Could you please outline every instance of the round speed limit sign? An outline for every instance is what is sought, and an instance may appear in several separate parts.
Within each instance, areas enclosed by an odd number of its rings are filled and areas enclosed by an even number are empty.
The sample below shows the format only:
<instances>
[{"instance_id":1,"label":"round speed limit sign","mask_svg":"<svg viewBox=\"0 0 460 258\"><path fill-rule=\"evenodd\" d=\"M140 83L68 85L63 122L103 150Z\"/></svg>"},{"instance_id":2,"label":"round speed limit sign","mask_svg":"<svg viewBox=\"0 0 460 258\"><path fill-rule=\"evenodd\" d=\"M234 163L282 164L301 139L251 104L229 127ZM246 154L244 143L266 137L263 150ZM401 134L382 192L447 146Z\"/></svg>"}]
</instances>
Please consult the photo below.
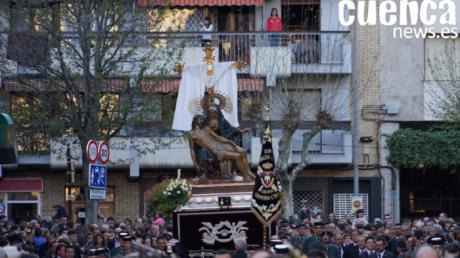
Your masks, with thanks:
<instances>
[{"instance_id":1,"label":"round speed limit sign","mask_svg":"<svg viewBox=\"0 0 460 258\"><path fill-rule=\"evenodd\" d=\"M105 141L101 141L103 142L100 142L98 151L99 155L99 160L102 164L106 164L109 160L110 156L110 151L109 144Z\"/></svg>"},{"instance_id":2,"label":"round speed limit sign","mask_svg":"<svg viewBox=\"0 0 460 258\"><path fill-rule=\"evenodd\" d=\"M97 161L98 155L98 146L96 141L94 140L89 140L86 147L87 158L90 163L94 163Z\"/></svg>"}]
</instances>

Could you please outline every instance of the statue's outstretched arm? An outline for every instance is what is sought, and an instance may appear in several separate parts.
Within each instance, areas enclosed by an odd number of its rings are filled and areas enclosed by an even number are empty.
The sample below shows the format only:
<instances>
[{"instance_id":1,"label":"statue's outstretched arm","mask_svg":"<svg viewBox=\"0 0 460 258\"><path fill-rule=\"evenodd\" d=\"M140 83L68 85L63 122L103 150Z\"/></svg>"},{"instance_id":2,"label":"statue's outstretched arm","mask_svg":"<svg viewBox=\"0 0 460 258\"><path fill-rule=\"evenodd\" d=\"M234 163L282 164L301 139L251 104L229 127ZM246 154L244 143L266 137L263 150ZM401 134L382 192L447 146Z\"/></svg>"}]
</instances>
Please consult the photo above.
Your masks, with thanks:
<instances>
[{"instance_id":1,"label":"statue's outstretched arm","mask_svg":"<svg viewBox=\"0 0 460 258\"><path fill-rule=\"evenodd\" d=\"M220 141L218 142L225 143L233 145L231 146L236 145L234 142L226 138L216 134L216 133L211 130L209 130L211 135L216 139L214 140Z\"/></svg>"}]
</instances>

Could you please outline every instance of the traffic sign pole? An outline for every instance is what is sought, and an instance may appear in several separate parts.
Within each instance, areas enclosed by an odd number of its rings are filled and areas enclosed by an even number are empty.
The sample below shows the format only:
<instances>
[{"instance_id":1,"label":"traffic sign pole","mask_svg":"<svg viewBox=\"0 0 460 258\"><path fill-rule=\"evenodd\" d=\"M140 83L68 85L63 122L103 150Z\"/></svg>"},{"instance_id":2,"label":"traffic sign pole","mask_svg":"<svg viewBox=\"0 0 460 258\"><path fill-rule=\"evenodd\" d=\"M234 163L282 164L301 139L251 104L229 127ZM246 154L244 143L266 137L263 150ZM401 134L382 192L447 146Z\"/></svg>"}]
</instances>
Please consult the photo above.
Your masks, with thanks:
<instances>
[{"instance_id":1,"label":"traffic sign pole","mask_svg":"<svg viewBox=\"0 0 460 258\"><path fill-rule=\"evenodd\" d=\"M97 223L98 213L98 204L97 200L92 200L90 199L91 187L88 181L88 186L86 194L88 199L85 214L86 212L85 217L86 223ZM96 140L92 139L93 140L89 140L86 146L86 157L88 161L89 164L93 164L97 162L99 155L98 151L99 147ZM88 178L91 178L91 169L88 165Z\"/></svg>"},{"instance_id":2,"label":"traffic sign pole","mask_svg":"<svg viewBox=\"0 0 460 258\"><path fill-rule=\"evenodd\" d=\"M107 168L106 164L109 162L110 156L110 148L108 142L102 140L99 144L94 140L90 140L87 145L87 158L89 162L88 170L88 189L89 209L93 211L90 218L87 216L86 218L90 220L91 224L97 222L98 208L98 200L104 200L106 196L107 172Z\"/></svg>"}]
</instances>

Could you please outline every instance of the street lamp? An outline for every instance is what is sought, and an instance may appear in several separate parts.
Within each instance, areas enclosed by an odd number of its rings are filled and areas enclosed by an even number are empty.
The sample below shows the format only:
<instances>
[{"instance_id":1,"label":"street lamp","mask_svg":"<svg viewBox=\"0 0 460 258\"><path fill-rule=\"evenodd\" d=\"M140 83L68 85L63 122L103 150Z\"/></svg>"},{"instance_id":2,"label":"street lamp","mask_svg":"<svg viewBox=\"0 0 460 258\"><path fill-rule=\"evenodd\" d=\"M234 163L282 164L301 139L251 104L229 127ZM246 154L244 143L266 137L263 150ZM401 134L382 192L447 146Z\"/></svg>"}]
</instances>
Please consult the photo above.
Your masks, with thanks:
<instances>
[{"instance_id":1,"label":"street lamp","mask_svg":"<svg viewBox=\"0 0 460 258\"><path fill-rule=\"evenodd\" d=\"M74 161L72 157L71 146L70 144L67 144L66 159L67 157L67 166L68 186L67 198L68 202L68 210L69 208L68 215L69 215L71 220L73 220L72 215L73 214L72 207L72 192L73 186L75 183L75 166Z\"/></svg>"}]
</instances>

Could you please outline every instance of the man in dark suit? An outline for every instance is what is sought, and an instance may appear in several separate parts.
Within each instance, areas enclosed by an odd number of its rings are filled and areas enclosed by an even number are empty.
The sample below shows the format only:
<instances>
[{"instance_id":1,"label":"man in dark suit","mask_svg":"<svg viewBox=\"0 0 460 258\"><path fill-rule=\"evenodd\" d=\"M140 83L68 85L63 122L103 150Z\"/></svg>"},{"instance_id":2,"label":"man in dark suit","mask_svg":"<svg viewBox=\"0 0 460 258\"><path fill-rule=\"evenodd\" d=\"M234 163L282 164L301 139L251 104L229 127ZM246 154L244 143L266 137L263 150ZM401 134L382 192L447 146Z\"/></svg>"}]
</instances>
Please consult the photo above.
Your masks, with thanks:
<instances>
[{"instance_id":1,"label":"man in dark suit","mask_svg":"<svg viewBox=\"0 0 460 258\"><path fill-rule=\"evenodd\" d=\"M334 243L338 248L339 250L339 258L344 258L345 256L345 248L343 236L342 234L338 233L333 237Z\"/></svg>"},{"instance_id":2,"label":"man in dark suit","mask_svg":"<svg viewBox=\"0 0 460 258\"><path fill-rule=\"evenodd\" d=\"M374 257L372 258L395 258L392 252L386 251L386 242L384 238L377 238L375 241L375 246L376 252Z\"/></svg>"},{"instance_id":3,"label":"man in dark suit","mask_svg":"<svg viewBox=\"0 0 460 258\"><path fill-rule=\"evenodd\" d=\"M377 258L375 255L375 241L373 237L367 237L366 240L366 249L362 252L359 254L359 258Z\"/></svg>"},{"instance_id":4,"label":"man in dark suit","mask_svg":"<svg viewBox=\"0 0 460 258\"><path fill-rule=\"evenodd\" d=\"M390 231L390 239L387 246L387 250L392 253L396 253L396 245L399 240L403 239L403 237L401 235L401 224L398 223L393 226Z\"/></svg>"},{"instance_id":5,"label":"man in dark suit","mask_svg":"<svg viewBox=\"0 0 460 258\"><path fill-rule=\"evenodd\" d=\"M355 237L356 241L352 243L345 246L344 251L344 258L359 258L361 253L362 253L365 251L366 247L366 237L357 235L359 236Z\"/></svg>"}]
</instances>

